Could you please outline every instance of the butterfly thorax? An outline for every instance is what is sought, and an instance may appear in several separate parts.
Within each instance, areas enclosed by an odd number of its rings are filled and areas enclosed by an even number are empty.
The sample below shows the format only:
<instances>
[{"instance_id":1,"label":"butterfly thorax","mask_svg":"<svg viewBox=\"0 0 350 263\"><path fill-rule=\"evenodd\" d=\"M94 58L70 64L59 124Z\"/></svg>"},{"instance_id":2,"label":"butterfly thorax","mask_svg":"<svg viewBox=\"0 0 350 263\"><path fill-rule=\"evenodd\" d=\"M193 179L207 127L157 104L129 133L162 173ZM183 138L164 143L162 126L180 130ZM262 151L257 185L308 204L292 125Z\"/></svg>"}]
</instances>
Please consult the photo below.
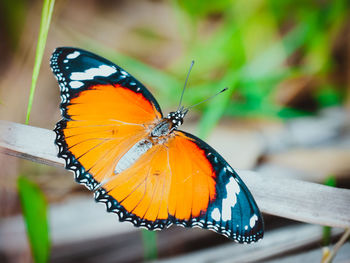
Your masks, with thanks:
<instances>
[{"instance_id":1,"label":"butterfly thorax","mask_svg":"<svg viewBox=\"0 0 350 263\"><path fill-rule=\"evenodd\" d=\"M169 120L171 124L171 129L175 129L179 126L183 124L183 119L187 112L187 110L183 111L183 109L179 110L175 111L177 112L170 112L166 118L165 119Z\"/></svg>"},{"instance_id":2,"label":"butterfly thorax","mask_svg":"<svg viewBox=\"0 0 350 263\"><path fill-rule=\"evenodd\" d=\"M150 133L150 138L153 143L164 143L168 139L170 134L175 130L183 123L183 119L186 113L179 111L175 111L177 112L170 112L166 117L162 119L157 123L155 125L152 129Z\"/></svg>"},{"instance_id":3,"label":"butterfly thorax","mask_svg":"<svg viewBox=\"0 0 350 263\"><path fill-rule=\"evenodd\" d=\"M148 137L139 141L134 145L121 157L116 166L114 170L114 174L118 174L126 169L132 166L132 164L155 145L160 144L165 144L173 136L172 132L179 126L183 123L183 118L187 112L179 111L174 112L170 112L167 117L163 118L150 127L150 132Z\"/></svg>"}]
</instances>

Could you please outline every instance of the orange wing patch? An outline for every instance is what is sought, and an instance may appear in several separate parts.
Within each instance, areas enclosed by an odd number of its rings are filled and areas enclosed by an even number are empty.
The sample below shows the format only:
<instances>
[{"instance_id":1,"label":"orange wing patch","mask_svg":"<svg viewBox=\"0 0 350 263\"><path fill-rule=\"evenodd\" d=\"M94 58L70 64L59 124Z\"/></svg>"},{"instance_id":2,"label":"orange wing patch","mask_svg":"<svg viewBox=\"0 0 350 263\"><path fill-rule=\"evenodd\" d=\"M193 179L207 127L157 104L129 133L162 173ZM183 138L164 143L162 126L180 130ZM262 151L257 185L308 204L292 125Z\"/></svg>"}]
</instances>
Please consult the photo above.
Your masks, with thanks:
<instances>
[{"instance_id":1,"label":"orange wing patch","mask_svg":"<svg viewBox=\"0 0 350 263\"><path fill-rule=\"evenodd\" d=\"M67 114L72 118L67 123L63 132L68 149L80 163L94 178L98 182L113 176L114 168L122 156L134 145L139 141L146 136L148 126L161 117L160 113L154 109L154 106L140 94L125 88L109 85L98 85L82 92L76 97L71 99L70 103L67 107Z\"/></svg>"},{"instance_id":2,"label":"orange wing patch","mask_svg":"<svg viewBox=\"0 0 350 263\"><path fill-rule=\"evenodd\" d=\"M134 165L119 174L114 176L114 178L104 185L104 189L129 212L134 214L141 218L152 221L159 219L168 219L168 197L171 179L171 175L167 160L168 160L168 153L166 148L160 145L158 145L151 148L147 153L143 155L136 161Z\"/></svg>"},{"instance_id":3,"label":"orange wing patch","mask_svg":"<svg viewBox=\"0 0 350 263\"><path fill-rule=\"evenodd\" d=\"M182 133L177 131L176 130L174 139L169 141L169 161L172 172L171 185L169 196L169 213L180 220L184 219L185 220L191 217L196 217L200 215L201 211L206 211L210 200L211 202L215 197L215 173L205 155L204 151Z\"/></svg>"},{"instance_id":4,"label":"orange wing patch","mask_svg":"<svg viewBox=\"0 0 350 263\"><path fill-rule=\"evenodd\" d=\"M79 96L71 99L70 104L67 108L67 112L71 117L72 120L88 120L92 121L111 120L117 120L121 122L137 124L142 124L152 122L156 119L161 117L159 112L154 107L149 100L145 99L141 93L137 93L117 85L116 86L110 85L97 85L79 93Z\"/></svg>"},{"instance_id":5,"label":"orange wing patch","mask_svg":"<svg viewBox=\"0 0 350 263\"><path fill-rule=\"evenodd\" d=\"M172 136L167 143L154 146L139 158L134 165L119 174L113 176L111 180L103 186L110 196L114 198L126 211L133 214L142 219L151 221L168 219L169 215L175 217L179 220L187 220L198 216L207 209L209 202L215 198L215 174L210 164L204 155L204 151L200 149L197 145L180 132L175 132L177 136Z\"/></svg>"}]
</instances>

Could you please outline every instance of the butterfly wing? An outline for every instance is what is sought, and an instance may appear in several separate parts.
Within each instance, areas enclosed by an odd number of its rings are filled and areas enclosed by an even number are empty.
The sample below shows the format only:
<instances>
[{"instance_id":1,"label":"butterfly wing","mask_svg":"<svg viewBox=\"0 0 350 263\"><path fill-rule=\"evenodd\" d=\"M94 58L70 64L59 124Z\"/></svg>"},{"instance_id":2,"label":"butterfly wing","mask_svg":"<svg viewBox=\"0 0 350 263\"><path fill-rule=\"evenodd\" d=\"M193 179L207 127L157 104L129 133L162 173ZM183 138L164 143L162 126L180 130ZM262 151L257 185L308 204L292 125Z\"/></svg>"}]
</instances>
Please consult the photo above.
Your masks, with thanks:
<instances>
[{"instance_id":1,"label":"butterfly wing","mask_svg":"<svg viewBox=\"0 0 350 263\"><path fill-rule=\"evenodd\" d=\"M150 230L160 229L173 224L177 224L189 227L197 226L213 230L237 241L249 243L259 240L263 235L263 221L259 210L250 192L236 173L218 153L204 142L190 134L176 130L166 143L154 146L130 167L112 179L96 192L96 199L107 204L108 210L117 213L121 220L131 221L135 226L143 226Z\"/></svg>"},{"instance_id":2,"label":"butterfly wing","mask_svg":"<svg viewBox=\"0 0 350 263\"><path fill-rule=\"evenodd\" d=\"M256 203L253 197L245 184L231 166L211 147L203 141L196 137L188 133L181 131L176 131L177 135L175 141L182 141L181 143L177 142L178 150L173 150L172 159L192 159L192 162L197 162L202 171L202 177L196 179L193 175L192 184L195 188L200 180L204 180L205 176L209 181L208 185L211 185L208 203L205 208L201 207L200 212L193 213L193 211L199 211L198 205L192 196L192 215L190 219L176 218L176 223L186 226L197 226L213 230L237 241L241 243L249 243L254 242L262 238L264 229L263 219ZM191 171L191 164L187 164L183 163L183 168L186 173ZM192 165L192 175L198 173L198 168ZM190 190L184 190L182 194L186 195L186 200L190 196L186 193ZM194 188L196 192L204 190Z\"/></svg>"},{"instance_id":3,"label":"butterfly wing","mask_svg":"<svg viewBox=\"0 0 350 263\"><path fill-rule=\"evenodd\" d=\"M59 82L61 94L61 110L63 118L56 126L56 143L59 148L59 156L65 159L67 169L74 171L76 180L95 192L96 201L106 202L108 211L117 212L121 221L130 221L136 226L142 226L151 230L160 229L175 223L189 227L197 226L214 230L239 242L253 242L263 237L263 223L261 215L253 198L245 185L235 172L218 153L204 142L190 134L180 131L174 131L166 142L147 147L144 153L134 160L131 155L142 148L143 139L148 135L151 126L162 118L160 107L149 91L139 82L124 70L105 59L84 50L73 48L57 48L53 54L51 60L51 67ZM118 166L122 157L128 164L118 171Z\"/></svg>"},{"instance_id":4,"label":"butterfly wing","mask_svg":"<svg viewBox=\"0 0 350 263\"><path fill-rule=\"evenodd\" d=\"M153 96L144 86L128 73L116 65L105 59L87 51L75 48L62 47L55 50L51 58L51 68L59 83L61 95L61 103L60 107L63 119L57 123L55 130L56 134L56 143L59 148L59 156L65 159L67 169L74 171L76 179L79 183L85 184L89 189L93 189L113 174L117 163L126 152L146 135L149 125L163 117L159 105Z\"/></svg>"}]
</instances>

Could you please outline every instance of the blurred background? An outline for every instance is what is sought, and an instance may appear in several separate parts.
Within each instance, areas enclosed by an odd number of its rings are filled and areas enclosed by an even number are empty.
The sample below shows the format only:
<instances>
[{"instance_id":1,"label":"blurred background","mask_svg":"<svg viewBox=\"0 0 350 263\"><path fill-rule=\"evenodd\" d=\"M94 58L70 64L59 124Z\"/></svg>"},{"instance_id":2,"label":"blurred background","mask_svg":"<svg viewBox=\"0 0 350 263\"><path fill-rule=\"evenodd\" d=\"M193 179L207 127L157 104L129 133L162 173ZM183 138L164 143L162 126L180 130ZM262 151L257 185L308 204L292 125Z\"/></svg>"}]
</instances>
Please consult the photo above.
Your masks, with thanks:
<instances>
[{"instance_id":1,"label":"blurred background","mask_svg":"<svg viewBox=\"0 0 350 263\"><path fill-rule=\"evenodd\" d=\"M191 61L195 62L184 98L184 105L192 105L212 95L225 87L230 87L227 91L214 99L197 107L190 112L183 128L208 141L235 169L254 170L260 173L321 183L330 182L337 187L350 188L350 122L349 117L350 95L350 2L346 0L292 0L220 0L216 1L204 0L139 0L135 1L119 0L60 0L55 4L31 114L30 125L52 130L60 118L58 85L49 67L49 57L57 46L71 46L87 49L109 59L125 69L148 87L157 99L165 113L176 108ZM107 214L104 207L93 202L92 193L75 183L71 174L65 170L29 162L0 154L0 262L31 262L31 255L23 223L16 185L18 175L24 175L39 186L50 206L51 262L135 262L144 260L147 238L157 239L157 258L179 257L215 248L219 251L232 242L212 232L198 229L185 230L174 226L151 237L130 225L116 223L116 216ZM0 119L24 124L32 75L43 1L29 0L0 0ZM267 232L299 225L293 221L265 215ZM315 252L314 256L321 258L322 240L314 240L300 247L298 254Z\"/></svg>"}]
</instances>

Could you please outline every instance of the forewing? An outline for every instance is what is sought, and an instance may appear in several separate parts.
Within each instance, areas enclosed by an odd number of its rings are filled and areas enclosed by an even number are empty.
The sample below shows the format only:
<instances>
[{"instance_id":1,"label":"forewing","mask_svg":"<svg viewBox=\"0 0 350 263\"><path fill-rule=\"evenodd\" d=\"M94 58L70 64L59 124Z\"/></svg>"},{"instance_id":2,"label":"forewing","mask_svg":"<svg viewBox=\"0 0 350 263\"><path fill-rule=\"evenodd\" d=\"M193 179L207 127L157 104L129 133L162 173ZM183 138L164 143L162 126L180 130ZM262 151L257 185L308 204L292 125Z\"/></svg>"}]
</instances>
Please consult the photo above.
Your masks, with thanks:
<instances>
[{"instance_id":1,"label":"forewing","mask_svg":"<svg viewBox=\"0 0 350 263\"><path fill-rule=\"evenodd\" d=\"M100 183L112 176L119 160L128 150L145 136L150 125L163 117L158 104L149 91L139 82L124 70L105 59L87 51L74 48L57 48L53 54L51 60L51 67L59 83L61 94L61 110L63 119L57 123L55 130L56 134L56 143L59 148L59 156L65 159L67 169L73 170L77 181L84 184L90 189L94 189Z\"/></svg>"},{"instance_id":2,"label":"forewing","mask_svg":"<svg viewBox=\"0 0 350 263\"><path fill-rule=\"evenodd\" d=\"M157 115L161 117L162 113L158 103L151 93L136 79L131 75L120 67L109 61L91 52L76 48L68 47L59 47L53 53L50 62L50 66L58 81L60 87L62 103L62 113L63 117L69 117L65 115L65 103L69 103L72 97L78 96L80 92L96 85L118 85L142 95L145 99L149 101L155 109Z\"/></svg>"}]
</instances>

